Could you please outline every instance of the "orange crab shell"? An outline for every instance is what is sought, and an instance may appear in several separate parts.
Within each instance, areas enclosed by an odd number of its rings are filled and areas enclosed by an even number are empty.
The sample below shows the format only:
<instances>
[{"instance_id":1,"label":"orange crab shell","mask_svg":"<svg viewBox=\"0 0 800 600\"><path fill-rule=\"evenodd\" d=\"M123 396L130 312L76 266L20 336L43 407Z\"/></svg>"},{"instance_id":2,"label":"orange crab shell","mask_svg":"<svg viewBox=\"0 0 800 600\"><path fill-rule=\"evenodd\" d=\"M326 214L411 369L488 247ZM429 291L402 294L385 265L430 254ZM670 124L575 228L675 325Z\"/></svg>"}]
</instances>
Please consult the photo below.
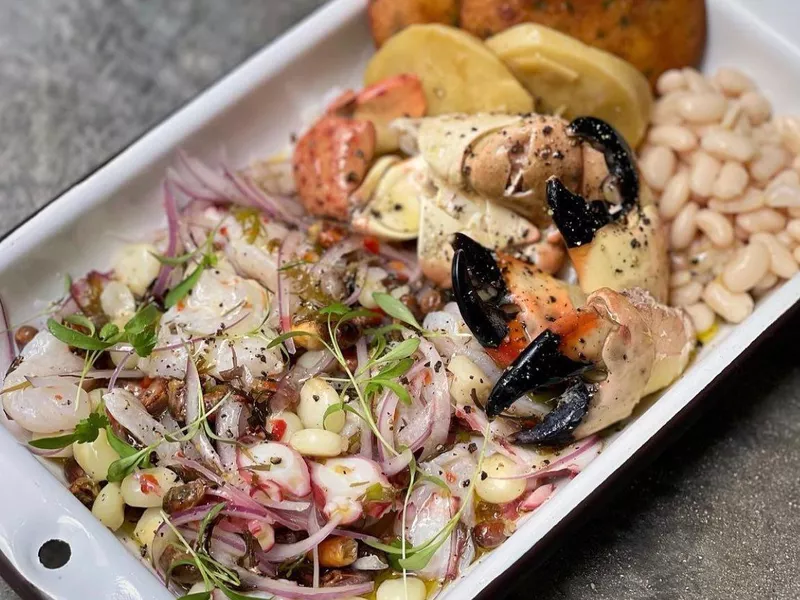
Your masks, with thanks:
<instances>
[{"instance_id":1,"label":"orange crab shell","mask_svg":"<svg viewBox=\"0 0 800 600\"><path fill-rule=\"evenodd\" d=\"M307 211L314 215L346 220L349 213L348 198L363 180L375 152L376 134L374 125L370 121L330 115L326 115L315 124L298 142L293 155L293 167L297 192Z\"/></svg>"}]
</instances>

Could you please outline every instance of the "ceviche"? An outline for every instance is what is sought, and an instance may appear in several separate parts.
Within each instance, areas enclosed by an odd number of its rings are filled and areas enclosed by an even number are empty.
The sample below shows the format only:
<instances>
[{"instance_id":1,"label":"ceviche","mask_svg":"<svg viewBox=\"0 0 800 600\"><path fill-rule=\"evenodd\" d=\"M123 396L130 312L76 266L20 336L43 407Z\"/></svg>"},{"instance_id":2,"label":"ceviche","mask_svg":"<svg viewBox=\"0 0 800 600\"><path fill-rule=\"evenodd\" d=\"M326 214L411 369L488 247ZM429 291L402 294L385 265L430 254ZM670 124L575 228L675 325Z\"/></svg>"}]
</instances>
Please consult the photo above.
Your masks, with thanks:
<instances>
[{"instance_id":1,"label":"ceviche","mask_svg":"<svg viewBox=\"0 0 800 600\"><path fill-rule=\"evenodd\" d=\"M166 227L141 242L122 245L109 270L77 274L45 316L8 329L2 345L10 362L1 390L4 425L35 453L61 467L71 493L136 551L175 594L188 599L241 598L423 600L434 596L484 553L497 547L602 451L605 434L629 418L643 397L669 386L687 368L699 339L710 339L719 321L739 322L752 312L755 299L796 272L800 237L800 126L792 119L773 119L769 104L745 75L729 68L708 79L691 68L669 70L657 80L655 101L644 74L617 57L536 24L523 24L483 41L444 25L415 25L391 37L367 66L364 90L341 93L293 142L290 158L265 156L244 167L206 163L180 152L162 182Z\"/></svg>"}]
</instances>

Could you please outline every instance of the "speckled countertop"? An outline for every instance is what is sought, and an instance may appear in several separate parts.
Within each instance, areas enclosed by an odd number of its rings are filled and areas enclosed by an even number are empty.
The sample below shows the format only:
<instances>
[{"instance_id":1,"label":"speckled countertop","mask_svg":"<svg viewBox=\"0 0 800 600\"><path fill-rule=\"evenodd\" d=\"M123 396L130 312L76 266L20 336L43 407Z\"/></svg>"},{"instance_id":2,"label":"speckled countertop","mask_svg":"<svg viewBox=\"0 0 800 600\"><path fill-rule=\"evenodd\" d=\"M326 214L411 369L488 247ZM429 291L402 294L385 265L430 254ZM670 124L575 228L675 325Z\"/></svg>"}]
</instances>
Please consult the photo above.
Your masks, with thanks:
<instances>
[{"instance_id":1,"label":"speckled countertop","mask_svg":"<svg viewBox=\"0 0 800 600\"><path fill-rule=\"evenodd\" d=\"M683 599L735 600L800 598L800 363L796 345L800 330L800 313L763 344L760 350L708 398L715 407L629 484L624 485L595 518L571 536L543 568L517 580L508 597L544 600L583 598L602 600ZM322 0L114 0L0 0L0 233L8 230L32 211L315 8ZM16 598L0 581L0 600Z\"/></svg>"}]
</instances>

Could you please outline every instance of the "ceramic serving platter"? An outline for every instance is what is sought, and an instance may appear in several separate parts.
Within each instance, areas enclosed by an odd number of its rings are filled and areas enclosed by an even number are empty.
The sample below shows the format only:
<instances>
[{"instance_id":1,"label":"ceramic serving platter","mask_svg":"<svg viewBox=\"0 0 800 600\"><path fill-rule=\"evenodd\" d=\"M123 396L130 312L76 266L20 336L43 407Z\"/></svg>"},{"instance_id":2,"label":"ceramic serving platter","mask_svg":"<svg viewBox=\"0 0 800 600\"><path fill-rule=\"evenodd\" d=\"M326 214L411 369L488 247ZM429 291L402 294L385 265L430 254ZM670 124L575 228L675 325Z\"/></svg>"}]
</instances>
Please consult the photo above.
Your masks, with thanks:
<instances>
[{"instance_id":1,"label":"ceramic serving platter","mask_svg":"<svg viewBox=\"0 0 800 600\"><path fill-rule=\"evenodd\" d=\"M259 53L94 173L49 204L0 241L0 292L13 324L32 316L63 291L63 275L106 267L115 247L125 239L143 238L164 224L159 191L165 169L173 161L178 147L205 159L219 158L224 150L230 163L241 165L285 148L289 139L334 87L359 86L362 70L373 49L365 18L366 0L336 0ZM151 572L87 511L62 485L53 473L3 429L0 433L0 571L25 598L129 600L167 600L171 596ZM796 277L759 303L754 313L742 325L722 332L681 377L658 399L648 403L623 430L609 439L602 454L552 499L535 512L505 544L476 563L441 595L446 600L496 597L505 575L539 557L548 542L562 534L565 526L647 450L664 438L686 415L695 412L707 390L791 309L800 297L800 277ZM782 0L748 1L760 14L751 13L742 0L709 0L709 36L704 69L711 71L722 65L737 65L756 80L780 112L791 112L800 96L800 51L781 34L780 16L787 10ZM38 560L41 546L52 539L63 540L71 548L71 557L62 568L48 569ZM778 26L769 27L770 14Z\"/></svg>"}]
</instances>

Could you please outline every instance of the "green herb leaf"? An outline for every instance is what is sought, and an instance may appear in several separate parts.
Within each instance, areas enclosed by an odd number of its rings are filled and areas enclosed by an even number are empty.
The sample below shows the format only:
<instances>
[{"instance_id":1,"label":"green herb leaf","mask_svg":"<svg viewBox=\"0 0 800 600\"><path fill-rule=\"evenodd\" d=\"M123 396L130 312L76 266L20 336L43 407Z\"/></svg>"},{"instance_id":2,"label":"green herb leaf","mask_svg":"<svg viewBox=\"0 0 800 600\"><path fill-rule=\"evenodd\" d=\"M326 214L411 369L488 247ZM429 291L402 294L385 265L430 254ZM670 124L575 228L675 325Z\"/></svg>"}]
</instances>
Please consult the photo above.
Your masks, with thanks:
<instances>
[{"instance_id":1,"label":"green herb leaf","mask_svg":"<svg viewBox=\"0 0 800 600\"><path fill-rule=\"evenodd\" d=\"M211 592L205 591L207 592L200 592L181 596L176 600L210 600L212 596ZM193 567L195 563L191 563Z\"/></svg>"},{"instance_id":2,"label":"green herb leaf","mask_svg":"<svg viewBox=\"0 0 800 600\"><path fill-rule=\"evenodd\" d=\"M338 321L337 326L341 324L352 320L361 317L366 317L375 318L381 316L374 311L364 308L352 310L341 316Z\"/></svg>"},{"instance_id":3,"label":"green herb leaf","mask_svg":"<svg viewBox=\"0 0 800 600\"><path fill-rule=\"evenodd\" d=\"M99 339L105 342L109 342L114 338L119 335L120 332L118 326L112 323L106 323L100 331L99 335Z\"/></svg>"},{"instance_id":4,"label":"green herb leaf","mask_svg":"<svg viewBox=\"0 0 800 600\"><path fill-rule=\"evenodd\" d=\"M420 474L417 479L416 486L424 482L428 482L436 485L441 488L449 494L451 493L450 489L446 482L440 478L436 476L424 474Z\"/></svg>"},{"instance_id":5,"label":"green herb leaf","mask_svg":"<svg viewBox=\"0 0 800 600\"><path fill-rule=\"evenodd\" d=\"M61 436L41 438L29 441L28 444L33 447L45 450L52 450L61 449L71 445L75 440L75 434L66 434Z\"/></svg>"},{"instance_id":6,"label":"green herb leaf","mask_svg":"<svg viewBox=\"0 0 800 600\"><path fill-rule=\"evenodd\" d=\"M208 513L203 518L199 526L197 539L195 543L195 548L205 548L205 543L208 536L210 526L221 512L226 506L225 502L220 502L210 509Z\"/></svg>"},{"instance_id":7,"label":"green herb leaf","mask_svg":"<svg viewBox=\"0 0 800 600\"><path fill-rule=\"evenodd\" d=\"M85 350L95 351L99 350L101 351L106 349L111 345L106 342L87 335L65 326L50 317L47 322L48 331L59 340L73 347Z\"/></svg>"},{"instance_id":8,"label":"green herb leaf","mask_svg":"<svg viewBox=\"0 0 800 600\"><path fill-rule=\"evenodd\" d=\"M95 333L96 329L94 323L85 316L80 314L71 314L64 317L63 318L64 321L84 328L89 330L89 336L93 337Z\"/></svg>"},{"instance_id":9,"label":"green herb leaf","mask_svg":"<svg viewBox=\"0 0 800 600\"><path fill-rule=\"evenodd\" d=\"M338 302L322 308L317 312L323 315L330 315L341 316L346 314L350 312L350 308L346 305L342 303Z\"/></svg>"},{"instance_id":10,"label":"green herb leaf","mask_svg":"<svg viewBox=\"0 0 800 600\"><path fill-rule=\"evenodd\" d=\"M322 339L318 334L304 331L288 331L277 336L268 343L267 348L272 348L278 346L286 340L290 338L298 337L307 336L313 337L318 339Z\"/></svg>"},{"instance_id":11,"label":"green herb leaf","mask_svg":"<svg viewBox=\"0 0 800 600\"><path fill-rule=\"evenodd\" d=\"M137 454L138 450L125 442L117 436L109 425L106 428L106 434L109 444L117 453L122 458L126 458Z\"/></svg>"},{"instance_id":12,"label":"green herb leaf","mask_svg":"<svg viewBox=\"0 0 800 600\"><path fill-rule=\"evenodd\" d=\"M408 308L398 299L388 293L380 292L373 292L373 298L380 308L388 315L405 323L418 330L422 330L422 327Z\"/></svg>"},{"instance_id":13,"label":"green herb leaf","mask_svg":"<svg viewBox=\"0 0 800 600\"><path fill-rule=\"evenodd\" d=\"M409 405L413 402L408 391L398 382L392 380L373 378L367 385L365 390L368 394L373 393L380 393L383 388L388 388L394 392L404 404Z\"/></svg>"},{"instance_id":14,"label":"green herb leaf","mask_svg":"<svg viewBox=\"0 0 800 600\"><path fill-rule=\"evenodd\" d=\"M384 487L379 483L376 483L369 486L361 497L362 502L389 502L395 499L395 493L393 489Z\"/></svg>"},{"instance_id":15,"label":"green herb leaf","mask_svg":"<svg viewBox=\"0 0 800 600\"><path fill-rule=\"evenodd\" d=\"M192 251L181 255L180 256L170 257L151 252L151 255L155 257L159 262L165 265L174 267L183 265L190 261L196 254L196 251Z\"/></svg>"},{"instance_id":16,"label":"green herb leaf","mask_svg":"<svg viewBox=\"0 0 800 600\"><path fill-rule=\"evenodd\" d=\"M376 378L387 379L392 379L400 377L408 372L414 363L413 359L407 357L407 358L402 359L393 365L388 365L381 370L376 376Z\"/></svg>"},{"instance_id":17,"label":"green herb leaf","mask_svg":"<svg viewBox=\"0 0 800 600\"><path fill-rule=\"evenodd\" d=\"M375 360L375 363L383 363L403 359L412 355L418 348L420 344L420 340L416 338L411 338L405 340L394 346L385 354Z\"/></svg>"},{"instance_id":18,"label":"green herb leaf","mask_svg":"<svg viewBox=\"0 0 800 600\"><path fill-rule=\"evenodd\" d=\"M138 467L142 465L145 461L149 459L149 455L158 444L156 443L136 452L135 454L123 457L111 463L108 470L107 481L112 482L117 482L121 481Z\"/></svg>"},{"instance_id":19,"label":"green herb leaf","mask_svg":"<svg viewBox=\"0 0 800 600\"><path fill-rule=\"evenodd\" d=\"M144 332L157 322L161 318L161 313L154 304L147 304L140 309L125 325L124 330L129 334L138 334Z\"/></svg>"},{"instance_id":20,"label":"green herb leaf","mask_svg":"<svg viewBox=\"0 0 800 600\"><path fill-rule=\"evenodd\" d=\"M253 600L252 596L243 595L235 591L223 586L219 588L225 596L231 600Z\"/></svg>"},{"instance_id":21,"label":"green herb leaf","mask_svg":"<svg viewBox=\"0 0 800 600\"><path fill-rule=\"evenodd\" d=\"M176 304L188 294L196 284L206 267L205 261L199 265L183 280L168 292L164 300L164 306L169 309Z\"/></svg>"}]
</instances>

